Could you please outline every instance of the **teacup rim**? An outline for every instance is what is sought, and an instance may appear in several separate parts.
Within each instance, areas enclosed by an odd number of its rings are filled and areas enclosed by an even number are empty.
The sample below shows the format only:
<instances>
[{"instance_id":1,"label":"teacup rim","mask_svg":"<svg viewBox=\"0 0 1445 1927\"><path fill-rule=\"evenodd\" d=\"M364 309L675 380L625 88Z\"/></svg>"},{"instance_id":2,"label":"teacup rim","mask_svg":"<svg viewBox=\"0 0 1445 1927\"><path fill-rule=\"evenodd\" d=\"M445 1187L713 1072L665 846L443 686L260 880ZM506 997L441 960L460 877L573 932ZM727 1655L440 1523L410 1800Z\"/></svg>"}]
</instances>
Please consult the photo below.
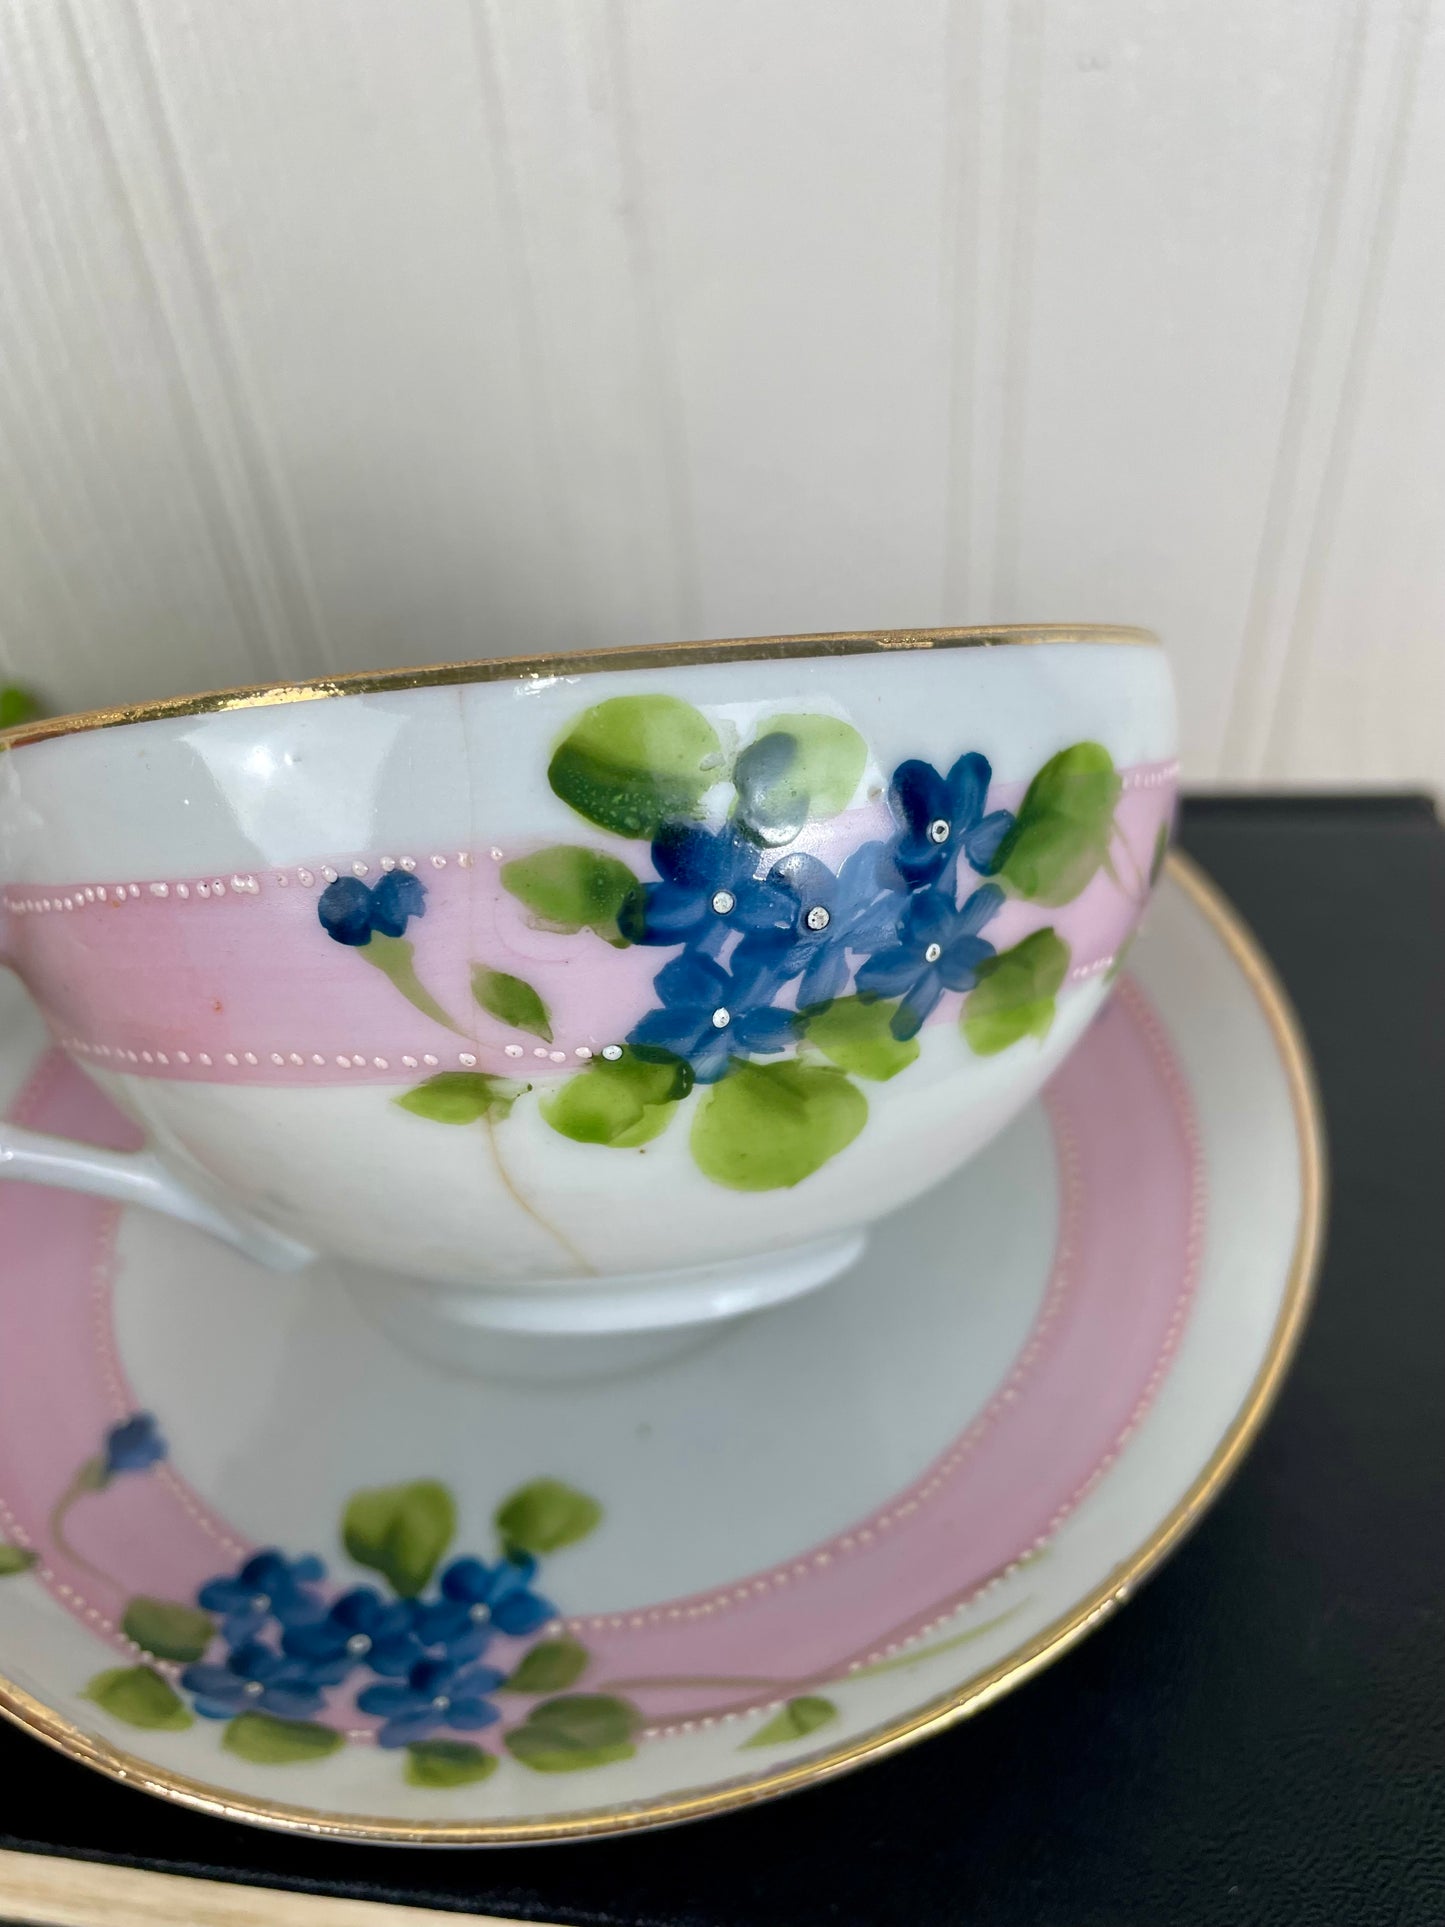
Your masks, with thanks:
<instances>
[{"instance_id":1,"label":"teacup rim","mask_svg":"<svg viewBox=\"0 0 1445 1927\"><path fill-rule=\"evenodd\" d=\"M937 649L1061 645L1161 647L1158 635L1146 628L1105 623L1053 623L822 632L623 645L579 652L557 651L350 672L232 687L93 709L22 722L0 732L0 753L64 736L167 719L275 707L340 697L490 682L524 682L654 667L665 669L729 662L796 660Z\"/></svg>"}]
</instances>

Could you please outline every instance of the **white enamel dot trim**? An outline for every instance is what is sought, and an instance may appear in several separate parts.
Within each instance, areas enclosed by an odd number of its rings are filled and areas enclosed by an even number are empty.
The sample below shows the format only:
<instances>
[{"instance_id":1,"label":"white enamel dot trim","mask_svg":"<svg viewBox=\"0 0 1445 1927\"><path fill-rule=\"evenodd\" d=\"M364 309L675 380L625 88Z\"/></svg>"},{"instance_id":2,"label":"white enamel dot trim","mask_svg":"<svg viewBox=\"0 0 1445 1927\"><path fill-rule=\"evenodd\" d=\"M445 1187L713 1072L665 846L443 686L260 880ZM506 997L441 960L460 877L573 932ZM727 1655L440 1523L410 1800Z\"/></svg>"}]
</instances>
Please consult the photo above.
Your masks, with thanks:
<instances>
[{"instance_id":1,"label":"white enamel dot trim","mask_svg":"<svg viewBox=\"0 0 1445 1927\"><path fill-rule=\"evenodd\" d=\"M213 877L183 881L113 882L72 886L65 896L35 896L9 891L2 897L6 908L15 915L63 913L95 906L142 902L149 898L158 901L207 902L232 896L244 898L262 895L264 879L254 873L233 873L229 878ZM350 873L359 879L367 877L374 868L387 872L398 868L409 873L416 871L419 859L408 856L381 855L370 859L357 858L349 864ZM287 888L294 882L307 889L316 885L316 873L305 865L271 871L269 881L274 887ZM474 867L473 853L461 850L451 857L438 852L419 860L439 869L453 861L463 870ZM332 865L323 865L320 872L323 882L336 881L339 873ZM490 853L494 861L502 861L503 851L494 848Z\"/></svg>"}]
</instances>

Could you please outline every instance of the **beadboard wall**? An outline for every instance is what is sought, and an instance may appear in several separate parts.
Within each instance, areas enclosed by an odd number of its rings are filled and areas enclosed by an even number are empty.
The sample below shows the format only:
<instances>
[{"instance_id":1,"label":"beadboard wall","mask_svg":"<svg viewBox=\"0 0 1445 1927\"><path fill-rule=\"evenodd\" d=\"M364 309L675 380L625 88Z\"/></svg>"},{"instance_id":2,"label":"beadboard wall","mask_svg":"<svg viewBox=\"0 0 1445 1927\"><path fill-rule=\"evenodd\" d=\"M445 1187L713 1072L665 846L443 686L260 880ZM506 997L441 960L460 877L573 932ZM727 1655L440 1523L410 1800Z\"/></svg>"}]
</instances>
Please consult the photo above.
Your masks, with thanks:
<instances>
[{"instance_id":1,"label":"beadboard wall","mask_svg":"<svg viewBox=\"0 0 1445 1927\"><path fill-rule=\"evenodd\" d=\"M1163 631L1182 682L1187 775L1197 783L1445 783L1445 21L1421 0L4 0L0 36L0 668L67 708L247 680L478 654L769 631L1025 619L1123 619Z\"/></svg>"}]
</instances>

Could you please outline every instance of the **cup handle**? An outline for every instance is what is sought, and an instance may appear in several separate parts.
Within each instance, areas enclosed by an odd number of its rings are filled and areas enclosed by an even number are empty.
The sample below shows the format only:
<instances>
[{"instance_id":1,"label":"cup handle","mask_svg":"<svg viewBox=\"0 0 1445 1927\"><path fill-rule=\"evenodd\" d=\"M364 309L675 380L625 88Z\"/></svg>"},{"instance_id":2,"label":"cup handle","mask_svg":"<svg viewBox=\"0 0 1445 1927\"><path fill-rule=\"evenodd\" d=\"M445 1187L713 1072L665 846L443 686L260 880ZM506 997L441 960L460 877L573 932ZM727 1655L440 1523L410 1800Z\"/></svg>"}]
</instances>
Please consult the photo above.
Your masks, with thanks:
<instances>
[{"instance_id":1,"label":"cup handle","mask_svg":"<svg viewBox=\"0 0 1445 1927\"><path fill-rule=\"evenodd\" d=\"M299 1270L315 1257L314 1251L245 1212L210 1201L185 1187L152 1151L117 1152L26 1129L0 1117L0 1180L11 1179L83 1192L129 1204L140 1204L212 1233L257 1262L279 1271ZM0 902L0 963L24 983L6 945L7 913Z\"/></svg>"},{"instance_id":2,"label":"cup handle","mask_svg":"<svg viewBox=\"0 0 1445 1927\"><path fill-rule=\"evenodd\" d=\"M278 1271L295 1271L306 1265L315 1255L311 1249L249 1215L216 1205L184 1187L151 1151L117 1153L0 1121L0 1177L79 1191L129 1204L138 1204L206 1230L258 1262Z\"/></svg>"}]
</instances>

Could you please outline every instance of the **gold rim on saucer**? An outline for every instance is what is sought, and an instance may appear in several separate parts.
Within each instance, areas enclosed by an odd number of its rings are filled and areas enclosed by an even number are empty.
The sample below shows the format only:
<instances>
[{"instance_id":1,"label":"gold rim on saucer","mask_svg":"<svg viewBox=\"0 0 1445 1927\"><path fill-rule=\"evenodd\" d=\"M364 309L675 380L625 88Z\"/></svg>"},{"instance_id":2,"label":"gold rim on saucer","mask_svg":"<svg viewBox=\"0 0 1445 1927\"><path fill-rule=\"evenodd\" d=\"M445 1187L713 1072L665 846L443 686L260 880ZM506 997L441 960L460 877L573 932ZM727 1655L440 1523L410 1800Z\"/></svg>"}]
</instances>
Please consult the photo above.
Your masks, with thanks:
<instances>
[{"instance_id":1,"label":"gold rim on saucer","mask_svg":"<svg viewBox=\"0 0 1445 1927\"><path fill-rule=\"evenodd\" d=\"M0 1677L0 1712L53 1747L116 1780L210 1815L315 1837L420 1845L509 1845L564 1840L666 1826L722 1812L821 1782L930 1736L982 1709L1058 1658L1122 1604L1191 1530L1231 1477L1266 1419L1292 1358L1306 1317L1322 1247L1326 1186L1320 1107L1307 1052L1293 1009L1251 933L1220 892L1186 856L1176 853L1169 858L1170 874L1220 938L1243 974L1270 1028L1287 1080L1300 1151L1300 1219L1286 1287L1264 1359L1239 1410L1189 1489L1151 1536L1082 1601L979 1677L836 1748L755 1778L606 1809L586 1810L531 1820L404 1822L383 1817L354 1816L241 1795L160 1768L82 1731L23 1689Z\"/></svg>"},{"instance_id":2,"label":"gold rim on saucer","mask_svg":"<svg viewBox=\"0 0 1445 1927\"><path fill-rule=\"evenodd\" d=\"M657 667L683 667L709 663L838 657L881 652L1055 644L1159 646L1159 637L1141 627L1086 625L1035 625L825 633L624 646L597 651L494 658L312 678L166 698L35 720L0 731L0 751L66 735L168 718L285 705L333 697L483 682L523 681Z\"/></svg>"}]
</instances>

